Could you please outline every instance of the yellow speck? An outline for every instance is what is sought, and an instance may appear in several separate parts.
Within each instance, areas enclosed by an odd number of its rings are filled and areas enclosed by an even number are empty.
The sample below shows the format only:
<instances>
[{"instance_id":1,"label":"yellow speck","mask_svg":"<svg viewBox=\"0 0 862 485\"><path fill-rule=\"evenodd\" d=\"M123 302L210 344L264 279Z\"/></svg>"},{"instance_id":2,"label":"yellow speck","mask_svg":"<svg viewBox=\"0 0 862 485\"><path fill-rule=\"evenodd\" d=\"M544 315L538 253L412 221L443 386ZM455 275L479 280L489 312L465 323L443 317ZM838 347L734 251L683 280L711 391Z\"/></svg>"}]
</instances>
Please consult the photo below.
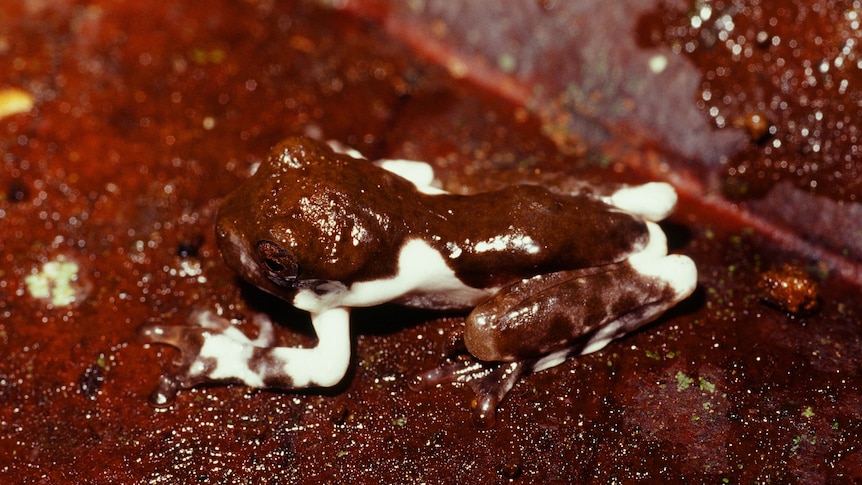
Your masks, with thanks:
<instances>
[{"instance_id":1,"label":"yellow speck","mask_svg":"<svg viewBox=\"0 0 862 485\"><path fill-rule=\"evenodd\" d=\"M33 108L34 100L31 94L23 90L16 88L8 88L4 89L0 89L0 119L12 115L29 112Z\"/></svg>"},{"instance_id":2,"label":"yellow speck","mask_svg":"<svg viewBox=\"0 0 862 485\"><path fill-rule=\"evenodd\" d=\"M452 59L447 65L447 69L452 76L457 79L462 79L468 74L469 70L467 63L460 59Z\"/></svg>"},{"instance_id":3,"label":"yellow speck","mask_svg":"<svg viewBox=\"0 0 862 485\"><path fill-rule=\"evenodd\" d=\"M77 292L72 283L77 282L79 268L77 263L68 261L57 260L44 263L39 272L26 276L25 281L29 294L34 298L47 300L55 307L67 306L75 302Z\"/></svg>"}]
</instances>

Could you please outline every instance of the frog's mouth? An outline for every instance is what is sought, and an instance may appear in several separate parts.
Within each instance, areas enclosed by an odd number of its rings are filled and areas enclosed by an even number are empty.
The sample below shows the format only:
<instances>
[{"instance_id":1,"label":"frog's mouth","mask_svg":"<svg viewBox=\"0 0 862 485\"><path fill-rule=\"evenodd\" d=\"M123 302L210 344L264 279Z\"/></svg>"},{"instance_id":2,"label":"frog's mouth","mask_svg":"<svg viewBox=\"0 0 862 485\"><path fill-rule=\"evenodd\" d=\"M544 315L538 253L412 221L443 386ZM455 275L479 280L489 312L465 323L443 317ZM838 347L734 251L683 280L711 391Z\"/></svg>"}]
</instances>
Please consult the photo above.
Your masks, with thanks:
<instances>
[{"instance_id":1,"label":"frog's mouth","mask_svg":"<svg viewBox=\"0 0 862 485\"><path fill-rule=\"evenodd\" d=\"M336 281L321 279L300 279L302 269L289 251L276 243L266 240L261 240L256 243L256 258L262 274L267 280L283 290L294 293L300 292L312 294L316 298L323 298L329 295L340 294L346 290L345 284Z\"/></svg>"}]
</instances>

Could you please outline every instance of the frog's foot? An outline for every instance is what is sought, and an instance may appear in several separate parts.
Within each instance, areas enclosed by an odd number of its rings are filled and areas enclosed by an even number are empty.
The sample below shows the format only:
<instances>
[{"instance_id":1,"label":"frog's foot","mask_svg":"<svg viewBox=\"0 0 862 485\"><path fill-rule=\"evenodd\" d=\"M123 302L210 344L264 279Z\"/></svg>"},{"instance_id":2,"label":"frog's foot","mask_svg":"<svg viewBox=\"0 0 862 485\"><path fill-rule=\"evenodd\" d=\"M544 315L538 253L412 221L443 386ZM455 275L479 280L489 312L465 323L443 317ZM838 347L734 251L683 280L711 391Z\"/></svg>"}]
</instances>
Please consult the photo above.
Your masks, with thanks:
<instances>
[{"instance_id":1,"label":"frog's foot","mask_svg":"<svg viewBox=\"0 0 862 485\"><path fill-rule=\"evenodd\" d=\"M165 407L173 402L179 389L192 387L199 384L215 381L213 374L214 369L218 367L218 357L215 353L215 348L222 348L226 350L231 347L241 352L243 348L264 348L272 346L274 339L273 323L264 315L256 316L254 321L259 330L257 339L251 340L228 320L210 311L195 311L188 318L188 326L173 326L158 324L144 326L139 329L140 337L150 343L167 344L180 350L179 371L170 375L162 375L157 387L150 395L149 402L156 407Z\"/></svg>"},{"instance_id":2,"label":"frog's foot","mask_svg":"<svg viewBox=\"0 0 862 485\"><path fill-rule=\"evenodd\" d=\"M623 186L608 196L605 200L609 204L633 214L640 216L646 220L655 222L663 220L671 214L677 204L677 195L675 189L669 184L662 182L651 182L642 185L634 186Z\"/></svg>"},{"instance_id":3,"label":"frog's foot","mask_svg":"<svg viewBox=\"0 0 862 485\"><path fill-rule=\"evenodd\" d=\"M349 315L345 309L334 309L312 317L312 322L318 337L318 345L313 348L274 347L274 332L272 322L264 316L257 316L254 321L259 328L258 338L250 339L227 320L208 311L194 313L190 318L190 326L149 325L140 329L141 337L149 342L174 346L180 350L180 359L177 373L160 377L160 383L150 396L150 403L157 407L169 406L174 400L179 389L210 383L240 383L253 388L269 388L294 389L315 386L331 386L337 384L346 372L350 356Z\"/></svg>"},{"instance_id":4,"label":"frog's foot","mask_svg":"<svg viewBox=\"0 0 862 485\"><path fill-rule=\"evenodd\" d=\"M496 410L499 404L508 393L523 376L531 371L535 365L535 361L501 362L485 362L469 357L449 364L425 371L415 376L409 386L415 390L426 389L441 384L457 382L469 385L475 394L471 404L474 425L481 429L488 429L494 426L496 419Z\"/></svg>"}]
</instances>

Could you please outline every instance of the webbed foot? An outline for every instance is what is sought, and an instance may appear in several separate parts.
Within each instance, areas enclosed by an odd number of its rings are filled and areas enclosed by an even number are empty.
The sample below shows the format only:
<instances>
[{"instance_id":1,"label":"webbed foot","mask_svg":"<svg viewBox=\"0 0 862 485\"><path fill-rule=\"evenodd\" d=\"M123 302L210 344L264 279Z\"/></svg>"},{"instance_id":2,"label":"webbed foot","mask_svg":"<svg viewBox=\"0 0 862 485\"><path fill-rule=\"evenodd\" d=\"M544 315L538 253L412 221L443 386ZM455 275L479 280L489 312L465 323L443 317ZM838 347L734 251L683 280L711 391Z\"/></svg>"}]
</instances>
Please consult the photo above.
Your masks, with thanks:
<instances>
[{"instance_id":1,"label":"webbed foot","mask_svg":"<svg viewBox=\"0 0 862 485\"><path fill-rule=\"evenodd\" d=\"M187 325L180 326L159 324L145 325L138 329L139 336L148 343L163 344L177 348L181 353L176 371L168 375L162 375L157 386L150 395L148 401L153 407L166 407L174 403L178 390L209 382L228 382L242 380L229 378L220 379L216 377L215 371L221 359L220 354L224 352L237 351L241 355L255 348L268 348L274 344L274 331L272 322L262 314L253 319L259 330L257 339L251 340L228 320L210 311L196 311L189 316Z\"/></svg>"},{"instance_id":2,"label":"webbed foot","mask_svg":"<svg viewBox=\"0 0 862 485\"><path fill-rule=\"evenodd\" d=\"M414 390L421 390L447 383L460 383L467 384L475 394L469 405L473 411L472 419L476 427L482 429L491 429L496 423L496 411L499 404L520 379L532 370L536 361L500 362L484 362L468 356L463 356L458 360L420 373L414 376L409 385Z\"/></svg>"}]
</instances>

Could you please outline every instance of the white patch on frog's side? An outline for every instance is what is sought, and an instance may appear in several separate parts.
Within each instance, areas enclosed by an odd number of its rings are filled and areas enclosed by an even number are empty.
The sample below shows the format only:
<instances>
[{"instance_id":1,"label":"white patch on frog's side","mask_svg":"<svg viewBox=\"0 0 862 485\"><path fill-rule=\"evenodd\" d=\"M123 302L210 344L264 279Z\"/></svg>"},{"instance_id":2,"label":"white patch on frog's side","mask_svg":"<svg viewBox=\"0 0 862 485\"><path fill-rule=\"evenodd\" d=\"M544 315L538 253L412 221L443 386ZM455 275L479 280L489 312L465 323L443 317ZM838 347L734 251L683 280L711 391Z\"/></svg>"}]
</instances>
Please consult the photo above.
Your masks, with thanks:
<instances>
[{"instance_id":1,"label":"white patch on frog's side","mask_svg":"<svg viewBox=\"0 0 862 485\"><path fill-rule=\"evenodd\" d=\"M374 306L393 301L410 306L432 309L444 309L471 308L479 302L496 292L498 288L480 289L470 287L461 282L439 252L421 239L416 238L407 240L399 252L396 274L391 277L377 280L356 282L348 288L341 283L333 281L326 284L330 291L323 291L327 286L319 286L314 289L300 289L291 303L297 308L312 313L321 313L336 307L363 307Z\"/></svg>"},{"instance_id":2,"label":"white patch on frog's side","mask_svg":"<svg viewBox=\"0 0 862 485\"><path fill-rule=\"evenodd\" d=\"M391 301L401 302L413 306L435 309L470 308L495 292L497 288L479 289L470 287L464 284L447 264L443 255L424 241L418 238L408 240L402 247L398 256L397 272L393 277L379 280L353 283L343 300L343 304L352 307L376 305Z\"/></svg>"},{"instance_id":3,"label":"white patch on frog's side","mask_svg":"<svg viewBox=\"0 0 862 485\"><path fill-rule=\"evenodd\" d=\"M409 181L422 193L434 195L447 193L448 192L434 186L435 178L435 173L431 165L425 162L411 160L397 159L382 159L374 162L376 165Z\"/></svg>"},{"instance_id":4,"label":"white patch on frog's side","mask_svg":"<svg viewBox=\"0 0 862 485\"><path fill-rule=\"evenodd\" d=\"M605 198L605 202L628 212L639 216L649 221L661 221L670 215L676 205L678 197L674 188L669 184L661 182L651 182L644 185L623 187Z\"/></svg>"}]
</instances>

